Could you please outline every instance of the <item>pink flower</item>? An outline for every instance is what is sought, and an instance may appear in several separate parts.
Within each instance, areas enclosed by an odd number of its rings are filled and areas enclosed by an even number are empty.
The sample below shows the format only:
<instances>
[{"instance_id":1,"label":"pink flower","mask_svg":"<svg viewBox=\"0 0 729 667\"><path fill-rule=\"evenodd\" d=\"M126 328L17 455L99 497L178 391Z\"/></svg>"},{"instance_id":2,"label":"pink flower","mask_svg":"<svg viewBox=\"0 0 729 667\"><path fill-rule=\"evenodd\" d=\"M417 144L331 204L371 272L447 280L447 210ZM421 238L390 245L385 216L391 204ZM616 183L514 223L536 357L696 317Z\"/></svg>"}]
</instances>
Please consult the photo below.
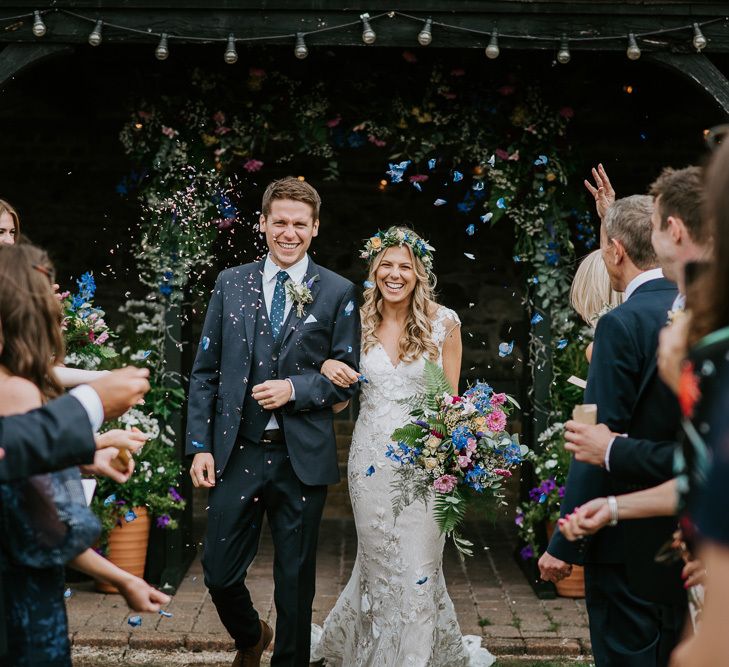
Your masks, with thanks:
<instances>
[{"instance_id":1,"label":"pink flower","mask_svg":"<svg viewBox=\"0 0 729 667\"><path fill-rule=\"evenodd\" d=\"M493 470L494 474L507 478L508 478L512 477L512 473L508 470L502 469L495 469Z\"/></svg>"},{"instance_id":2,"label":"pink flower","mask_svg":"<svg viewBox=\"0 0 729 667\"><path fill-rule=\"evenodd\" d=\"M164 135L171 139L175 137L178 133L177 131L170 127L166 126L162 126L162 130L161 130Z\"/></svg>"},{"instance_id":3,"label":"pink flower","mask_svg":"<svg viewBox=\"0 0 729 667\"><path fill-rule=\"evenodd\" d=\"M100 345L101 345L107 341L109 337L109 333L105 331L104 330L96 339L96 343Z\"/></svg>"},{"instance_id":4,"label":"pink flower","mask_svg":"<svg viewBox=\"0 0 729 667\"><path fill-rule=\"evenodd\" d=\"M487 415L486 418L487 427L494 432L498 432L504 430L506 423L506 416L504 412L500 410L495 410Z\"/></svg>"},{"instance_id":5,"label":"pink flower","mask_svg":"<svg viewBox=\"0 0 729 667\"><path fill-rule=\"evenodd\" d=\"M499 148L498 147L495 151L496 156L503 160L507 160L509 158L509 154L506 150Z\"/></svg>"},{"instance_id":6,"label":"pink flower","mask_svg":"<svg viewBox=\"0 0 729 667\"><path fill-rule=\"evenodd\" d=\"M64 299L69 297L70 295L70 291L65 291L61 293L60 293L57 295L59 299Z\"/></svg>"},{"instance_id":7,"label":"pink flower","mask_svg":"<svg viewBox=\"0 0 729 667\"><path fill-rule=\"evenodd\" d=\"M437 492L442 493L450 493L455 487L457 483L457 478L452 475L443 475L434 481L434 487Z\"/></svg>"},{"instance_id":8,"label":"pink flower","mask_svg":"<svg viewBox=\"0 0 729 667\"><path fill-rule=\"evenodd\" d=\"M425 174L416 174L409 177L409 181L412 183L417 182L424 182L428 180L429 176Z\"/></svg>"},{"instance_id":9,"label":"pink flower","mask_svg":"<svg viewBox=\"0 0 729 667\"><path fill-rule=\"evenodd\" d=\"M513 161L517 161L520 159L519 150L517 149L514 153L508 156L508 160Z\"/></svg>"},{"instance_id":10,"label":"pink flower","mask_svg":"<svg viewBox=\"0 0 729 667\"><path fill-rule=\"evenodd\" d=\"M326 122L327 127L332 128L333 128L339 125L341 121L341 115L337 115L335 118L331 119Z\"/></svg>"},{"instance_id":11,"label":"pink flower","mask_svg":"<svg viewBox=\"0 0 729 667\"><path fill-rule=\"evenodd\" d=\"M494 393L491 397L490 403L495 406L502 405L506 402L506 393Z\"/></svg>"},{"instance_id":12,"label":"pink flower","mask_svg":"<svg viewBox=\"0 0 729 667\"><path fill-rule=\"evenodd\" d=\"M379 139L373 135L371 133L368 137L368 141L378 147L384 147L387 143L383 140Z\"/></svg>"},{"instance_id":13,"label":"pink flower","mask_svg":"<svg viewBox=\"0 0 729 667\"><path fill-rule=\"evenodd\" d=\"M244 163L243 168L250 173L257 172L263 167L264 163L261 161L251 158Z\"/></svg>"},{"instance_id":14,"label":"pink flower","mask_svg":"<svg viewBox=\"0 0 729 667\"><path fill-rule=\"evenodd\" d=\"M457 458L457 462L459 467L462 468L466 468L470 465L471 461L470 456L468 455L459 455Z\"/></svg>"},{"instance_id":15,"label":"pink flower","mask_svg":"<svg viewBox=\"0 0 729 667\"><path fill-rule=\"evenodd\" d=\"M474 452L477 448L477 440L474 438L470 438L467 440L467 444L466 448L468 452Z\"/></svg>"},{"instance_id":16,"label":"pink flower","mask_svg":"<svg viewBox=\"0 0 729 667\"><path fill-rule=\"evenodd\" d=\"M574 117L574 111L571 107L567 106L560 108L559 115L568 120Z\"/></svg>"},{"instance_id":17,"label":"pink flower","mask_svg":"<svg viewBox=\"0 0 729 667\"><path fill-rule=\"evenodd\" d=\"M88 335L88 339L90 342L94 342L95 338L95 334L93 330L89 330Z\"/></svg>"},{"instance_id":18,"label":"pink flower","mask_svg":"<svg viewBox=\"0 0 729 667\"><path fill-rule=\"evenodd\" d=\"M417 62L417 57L413 52L405 50L402 54L403 59L407 62L409 63L413 63Z\"/></svg>"}]
</instances>

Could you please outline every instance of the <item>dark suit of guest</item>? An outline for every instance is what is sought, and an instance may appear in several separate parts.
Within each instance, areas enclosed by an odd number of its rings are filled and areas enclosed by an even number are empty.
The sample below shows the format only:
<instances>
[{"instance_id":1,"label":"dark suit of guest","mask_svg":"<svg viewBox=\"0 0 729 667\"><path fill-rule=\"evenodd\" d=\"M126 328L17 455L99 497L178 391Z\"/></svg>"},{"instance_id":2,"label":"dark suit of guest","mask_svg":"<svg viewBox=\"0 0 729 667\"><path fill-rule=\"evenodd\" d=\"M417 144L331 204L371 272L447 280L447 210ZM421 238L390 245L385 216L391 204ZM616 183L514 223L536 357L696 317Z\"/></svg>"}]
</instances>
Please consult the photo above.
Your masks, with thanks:
<instances>
[{"instance_id":1,"label":"dark suit of guest","mask_svg":"<svg viewBox=\"0 0 729 667\"><path fill-rule=\"evenodd\" d=\"M264 512L271 529L274 546L274 577L277 618L273 665L301 666L309 664L311 609L315 587L315 558L319 525L328 485L340 481L331 406L352 397L357 388L339 389L320 373L321 364L330 357L358 368L360 332L354 285L331 271L317 266L309 257L304 282L316 277L310 288L313 299L300 316L293 305L277 338L264 296L264 261L228 269L219 274L209 305L191 377L187 434L187 453L210 452L215 457L216 485L210 492L206 541L203 562L206 584L220 616L239 649L254 645L260 637L260 624L245 583L246 572L256 554ZM289 378L296 398L275 413L275 419L251 397L252 387L267 380Z\"/></svg>"},{"instance_id":2,"label":"dark suit of guest","mask_svg":"<svg viewBox=\"0 0 729 667\"><path fill-rule=\"evenodd\" d=\"M672 460L680 419L678 401L658 376L656 365L658 337L677 292L674 284L661 277L641 284L623 304L603 316L597 325L584 402L597 404L597 419L616 433L627 433L627 438L617 437L611 445L607 469L573 460L570 467L562 509L563 516L590 499L629 492L655 485L673 477ZM686 597L680 577L680 565L668 567L654 562L654 557L676 528L676 518L653 518L622 522L613 528L606 528L582 542L569 543L557 530L547 548L551 555L568 563L585 563L586 601L589 613L592 648L597 667L652 667L666 664L671 650L679 638L686 606Z\"/></svg>"}]
</instances>

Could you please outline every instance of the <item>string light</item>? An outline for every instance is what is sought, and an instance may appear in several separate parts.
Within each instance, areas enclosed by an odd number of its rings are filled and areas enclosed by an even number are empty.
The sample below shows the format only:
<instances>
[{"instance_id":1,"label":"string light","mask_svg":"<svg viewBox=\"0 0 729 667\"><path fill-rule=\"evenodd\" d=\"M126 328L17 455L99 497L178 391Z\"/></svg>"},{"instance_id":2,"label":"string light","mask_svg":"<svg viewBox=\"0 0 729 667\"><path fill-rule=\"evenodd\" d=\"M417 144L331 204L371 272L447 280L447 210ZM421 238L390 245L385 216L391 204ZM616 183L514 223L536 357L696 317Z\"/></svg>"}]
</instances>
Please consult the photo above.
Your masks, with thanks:
<instances>
[{"instance_id":1,"label":"string light","mask_svg":"<svg viewBox=\"0 0 729 667\"><path fill-rule=\"evenodd\" d=\"M567 37L563 33L561 40L560 46L557 55L557 60L559 63L564 65L569 63L571 59L571 55L569 49L568 41Z\"/></svg>"},{"instance_id":2,"label":"string light","mask_svg":"<svg viewBox=\"0 0 729 667\"><path fill-rule=\"evenodd\" d=\"M301 59L305 59L308 55L308 49L305 43L304 33L298 32L296 38L296 43L294 51L296 58Z\"/></svg>"},{"instance_id":3,"label":"string light","mask_svg":"<svg viewBox=\"0 0 729 667\"><path fill-rule=\"evenodd\" d=\"M155 50L155 55L157 59L162 61L167 59L169 55L168 40L167 33L162 33L158 45Z\"/></svg>"},{"instance_id":4,"label":"string light","mask_svg":"<svg viewBox=\"0 0 729 667\"><path fill-rule=\"evenodd\" d=\"M88 41L91 46L96 47L100 45L102 41L102 31L103 21L98 19L91 33L89 34Z\"/></svg>"},{"instance_id":5,"label":"string light","mask_svg":"<svg viewBox=\"0 0 729 667\"><path fill-rule=\"evenodd\" d=\"M490 59L496 59L500 54L500 49L498 43L498 32L496 28L494 28L491 34L491 37L488 45L485 50L486 56Z\"/></svg>"},{"instance_id":6,"label":"string light","mask_svg":"<svg viewBox=\"0 0 729 667\"><path fill-rule=\"evenodd\" d=\"M628 46L626 50L626 54L629 59L633 61L638 60L641 56L641 51L638 45L634 34L630 33L628 36Z\"/></svg>"},{"instance_id":7,"label":"string light","mask_svg":"<svg viewBox=\"0 0 729 667\"><path fill-rule=\"evenodd\" d=\"M365 44L369 45L373 44L376 40L376 34L372 28L369 22L370 16L368 13L363 13L360 17L363 25L362 40Z\"/></svg>"},{"instance_id":8,"label":"string light","mask_svg":"<svg viewBox=\"0 0 729 667\"><path fill-rule=\"evenodd\" d=\"M232 65L236 63L238 59L238 55L236 49L235 38L233 33L231 33L228 38L226 49L224 53L224 60L227 64Z\"/></svg>"},{"instance_id":9,"label":"string light","mask_svg":"<svg viewBox=\"0 0 729 667\"><path fill-rule=\"evenodd\" d=\"M418 41L421 46L427 46L431 44L432 40L432 19L428 18L425 22L424 26L418 35Z\"/></svg>"},{"instance_id":10,"label":"string light","mask_svg":"<svg viewBox=\"0 0 729 667\"><path fill-rule=\"evenodd\" d=\"M46 26L41 16L40 11L35 10L33 14L34 20L32 30L34 36L39 38L44 36L47 30Z\"/></svg>"},{"instance_id":11,"label":"string light","mask_svg":"<svg viewBox=\"0 0 729 667\"><path fill-rule=\"evenodd\" d=\"M693 46L696 50L698 52L702 51L707 45L707 41L705 37L702 32L698 23L693 24L694 35L692 41Z\"/></svg>"}]
</instances>

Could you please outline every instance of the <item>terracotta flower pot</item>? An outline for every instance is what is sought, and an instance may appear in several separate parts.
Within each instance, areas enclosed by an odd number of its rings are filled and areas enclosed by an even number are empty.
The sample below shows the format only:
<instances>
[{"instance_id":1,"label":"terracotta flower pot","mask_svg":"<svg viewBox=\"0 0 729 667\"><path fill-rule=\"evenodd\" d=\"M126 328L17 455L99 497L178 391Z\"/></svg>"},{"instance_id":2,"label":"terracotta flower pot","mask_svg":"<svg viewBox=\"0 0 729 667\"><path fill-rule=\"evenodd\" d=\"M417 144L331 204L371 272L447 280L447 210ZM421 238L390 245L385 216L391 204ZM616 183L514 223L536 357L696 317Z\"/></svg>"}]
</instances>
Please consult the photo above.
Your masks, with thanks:
<instances>
[{"instance_id":1,"label":"terracotta flower pot","mask_svg":"<svg viewBox=\"0 0 729 667\"><path fill-rule=\"evenodd\" d=\"M573 565L571 575L554 584L559 597L576 598L584 598L585 594L584 571L583 566L577 565ZM555 528L555 524L550 522L546 527L548 540L550 540Z\"/></svg>"},{"instance_id":2,"label":"terracotta flower pot","mask_svg":"<svg viewBox=\"0 0 729 667\"><path fill-rule=\"evenodd\" d=\"M122 569L138 577L143 577L145 567L151 520L145 507L135 507L134 511L137 516L133 521L127 522L123 519L120 525L115 526L109 534L107 556L110 561ZM96 589L101 592L108 593L115 593L119 592L113 585L100 582L96 582Z\"/></svg>"}]
</instances>

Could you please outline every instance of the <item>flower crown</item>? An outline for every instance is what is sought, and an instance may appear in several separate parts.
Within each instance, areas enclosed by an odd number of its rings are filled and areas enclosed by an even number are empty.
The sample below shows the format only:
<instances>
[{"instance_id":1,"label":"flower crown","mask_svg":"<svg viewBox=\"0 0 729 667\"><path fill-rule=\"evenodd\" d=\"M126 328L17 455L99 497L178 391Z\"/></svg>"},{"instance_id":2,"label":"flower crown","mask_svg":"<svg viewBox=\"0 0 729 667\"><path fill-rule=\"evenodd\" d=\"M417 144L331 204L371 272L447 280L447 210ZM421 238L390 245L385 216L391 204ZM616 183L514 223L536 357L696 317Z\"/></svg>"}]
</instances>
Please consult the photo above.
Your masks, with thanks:
<instances>
[{"instance_id":1,"label":"flower crown","mask_svg":"<svg viewBox=\"0 0 729 667\"><path fill-rule=\"evenodd\" d=\"M386 248L406 245L411 248L414 255L419 258L428 272L432 273L433 257L433 253L435 250L430 244L413 233L400 228L392 227L385 231L379 231L373 236L367 240L365 246L361 252L360 257L370 262L379 253Z\"/></svg>"}]
</instances>

